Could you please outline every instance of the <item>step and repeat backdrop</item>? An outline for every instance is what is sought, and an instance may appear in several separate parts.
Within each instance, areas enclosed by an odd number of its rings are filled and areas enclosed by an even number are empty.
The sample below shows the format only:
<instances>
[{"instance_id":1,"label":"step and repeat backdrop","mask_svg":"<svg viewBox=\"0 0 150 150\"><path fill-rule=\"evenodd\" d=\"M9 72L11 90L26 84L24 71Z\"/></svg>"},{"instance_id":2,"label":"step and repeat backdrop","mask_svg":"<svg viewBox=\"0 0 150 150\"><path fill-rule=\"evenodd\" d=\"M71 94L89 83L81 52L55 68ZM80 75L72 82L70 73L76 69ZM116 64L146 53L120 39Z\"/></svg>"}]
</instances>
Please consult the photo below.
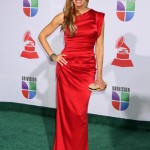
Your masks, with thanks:
<instances>
[{"instance_id":1,"label":"step and repeat backdrop","mask_svg":"<svg viewBox=\"0 0 150 150\"><path fill-rule=\"evenodd\" d=\"M150 121L150 94L149 90L150 78L150 48L149 44L150 26L150 19L148 12L150 4L150 0L90 0L89 7L95 10L105 13L105 41L104 39L105 49L103 73L104 80L108 83L108 88L103 92L93 92L90 99L89 108L88 112L93 114L138 120L143 120ZM0 102L11 102L55 108L56 88L55 63L50 62L48 56L38 41L38 35L43 28L59 13L62 12L65 0L1 0L0 11L0 91ZM63 36L63 32L61 32L59 27L52 35L47 38L50 45L55 53L60 53L64 46Z\"/></svg>"}]
</instances>

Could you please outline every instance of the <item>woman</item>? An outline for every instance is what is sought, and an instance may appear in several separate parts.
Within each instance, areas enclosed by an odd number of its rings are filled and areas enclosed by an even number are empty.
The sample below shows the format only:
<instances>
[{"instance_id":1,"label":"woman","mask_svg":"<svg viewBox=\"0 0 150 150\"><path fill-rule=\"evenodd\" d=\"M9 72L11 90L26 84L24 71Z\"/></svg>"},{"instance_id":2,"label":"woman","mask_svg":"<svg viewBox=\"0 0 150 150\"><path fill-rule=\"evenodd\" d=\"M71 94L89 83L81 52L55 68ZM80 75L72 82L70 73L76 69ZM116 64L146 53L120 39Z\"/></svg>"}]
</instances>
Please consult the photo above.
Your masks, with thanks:
<instances>
[{"instance_id":1,"label":"woman","mask_svg":"<svg viewBox=\"0 0 150 150\"><path fill-rule=\"evenodd\" d=\"M39 39L43 47L47 53L50 57L50 60L57 62L56 68L57 82L57 103L56 126L56 132L54 146L53 150L88 150L88 118L87 116L88 104L91 92L90 90L101 90L105 89L105 83L102 77L103 55L104 24L104 13L98 12L94 10L87 7L89 0L67 0L63 12L59 14L43 29L39 35ZM54 54L47 41L46 37L50 35L59 25L64 32L64 36L65 46L60 54ZM94 45L95 47L95 54L94 51ZM97 73L96 70L96 65L97 67Z\"/></svg>"}]
</instances>

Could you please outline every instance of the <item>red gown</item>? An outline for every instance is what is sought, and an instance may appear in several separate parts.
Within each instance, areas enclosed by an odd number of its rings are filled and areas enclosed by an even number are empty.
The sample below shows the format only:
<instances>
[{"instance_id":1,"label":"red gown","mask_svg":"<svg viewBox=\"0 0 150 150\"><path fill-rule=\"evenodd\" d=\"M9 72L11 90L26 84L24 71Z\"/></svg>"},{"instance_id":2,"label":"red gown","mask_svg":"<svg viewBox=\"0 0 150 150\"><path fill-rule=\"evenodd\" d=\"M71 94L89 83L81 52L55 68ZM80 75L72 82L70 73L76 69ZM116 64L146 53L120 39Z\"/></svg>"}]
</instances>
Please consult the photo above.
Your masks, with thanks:
<instances>
[{"instance_id":1,"label":"red gown","mask_svg":"<svg viewBox=\"0 0 150 150\"><path fill-rule=\"evenodd\" d=\"M63 57L68 61L67 65L61 66L58 62L56 67L57 85L57 98L56 105L57 103L56 122L56 131L54 145L53 150L88 150L88 117L87 115L89 98L90 98L91 91L88 90L88 85L94 82L95 78L96 67L96 63L94 51L94 46L97 39L100 35L103 22L104 18L104 13L98 12L92 9L89 10L89 11L77 17L75 23L77 27L76 34L74 37L69 37L68 31L64 32L65 47L62 51L62 53L68 55Z\"/></svg>"}]
</instances>

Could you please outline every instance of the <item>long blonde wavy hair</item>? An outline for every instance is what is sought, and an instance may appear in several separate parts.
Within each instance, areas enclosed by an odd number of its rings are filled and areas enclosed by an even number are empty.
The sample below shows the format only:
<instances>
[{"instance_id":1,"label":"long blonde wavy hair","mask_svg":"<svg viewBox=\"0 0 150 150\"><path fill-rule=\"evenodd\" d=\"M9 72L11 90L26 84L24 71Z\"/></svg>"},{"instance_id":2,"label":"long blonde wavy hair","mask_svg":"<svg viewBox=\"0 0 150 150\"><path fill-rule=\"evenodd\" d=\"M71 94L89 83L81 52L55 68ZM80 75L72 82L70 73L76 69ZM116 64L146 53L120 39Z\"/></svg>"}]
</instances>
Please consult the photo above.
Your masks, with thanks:
<instances>
[{"instance_id":1,"label":"long blonde wavy hair","mask_svg":"<svg viewBox=\"0 0 150 150\"><path fill-rule=\"evenodd\" d=\"M76 17L77 11L73 2L73 0L66 0L66 2L63 10L64 16L64 21L61 27L61 30L66 31L66 27L67 28L71 37L73 37L75 34L77 28L74 23ZM89 6L88 5L89 0L86 0L85 7Z\"/></svg>"}]
</instances>

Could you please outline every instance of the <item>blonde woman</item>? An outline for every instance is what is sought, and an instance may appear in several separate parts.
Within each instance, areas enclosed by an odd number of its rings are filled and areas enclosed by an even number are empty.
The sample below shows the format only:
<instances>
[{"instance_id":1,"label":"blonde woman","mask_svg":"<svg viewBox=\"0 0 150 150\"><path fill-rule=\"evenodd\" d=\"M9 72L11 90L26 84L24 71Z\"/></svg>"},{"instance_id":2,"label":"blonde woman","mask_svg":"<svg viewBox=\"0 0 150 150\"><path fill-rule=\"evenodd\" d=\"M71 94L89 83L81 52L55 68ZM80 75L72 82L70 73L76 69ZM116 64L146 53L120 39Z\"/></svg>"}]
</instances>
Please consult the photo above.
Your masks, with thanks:
<instances>
[{"instance_id":1,"label":"blonde woman","mask_svg":"<svg viewBox=\"0 0 150 150\"><path fill-rule=\"evenodd\" d=\"M56 131L55 140L53 150L88 150L88 115L87 117L88 104L92 89L93 90L101 90L105 89L105 83L102 76L103 59L104 47L103 49L104 29L104 13L98 12L92 9L88 8L88 4L89 0L66 0L66 3L63 12L59 14L41 31L39 35L39 39L43 47L47 53L50 57L50 60L56 62L57 88L57 98ZM54 53L46 39L59 25L64 33L65 47L59 55Z\"/></svg>"}]
</instances>

